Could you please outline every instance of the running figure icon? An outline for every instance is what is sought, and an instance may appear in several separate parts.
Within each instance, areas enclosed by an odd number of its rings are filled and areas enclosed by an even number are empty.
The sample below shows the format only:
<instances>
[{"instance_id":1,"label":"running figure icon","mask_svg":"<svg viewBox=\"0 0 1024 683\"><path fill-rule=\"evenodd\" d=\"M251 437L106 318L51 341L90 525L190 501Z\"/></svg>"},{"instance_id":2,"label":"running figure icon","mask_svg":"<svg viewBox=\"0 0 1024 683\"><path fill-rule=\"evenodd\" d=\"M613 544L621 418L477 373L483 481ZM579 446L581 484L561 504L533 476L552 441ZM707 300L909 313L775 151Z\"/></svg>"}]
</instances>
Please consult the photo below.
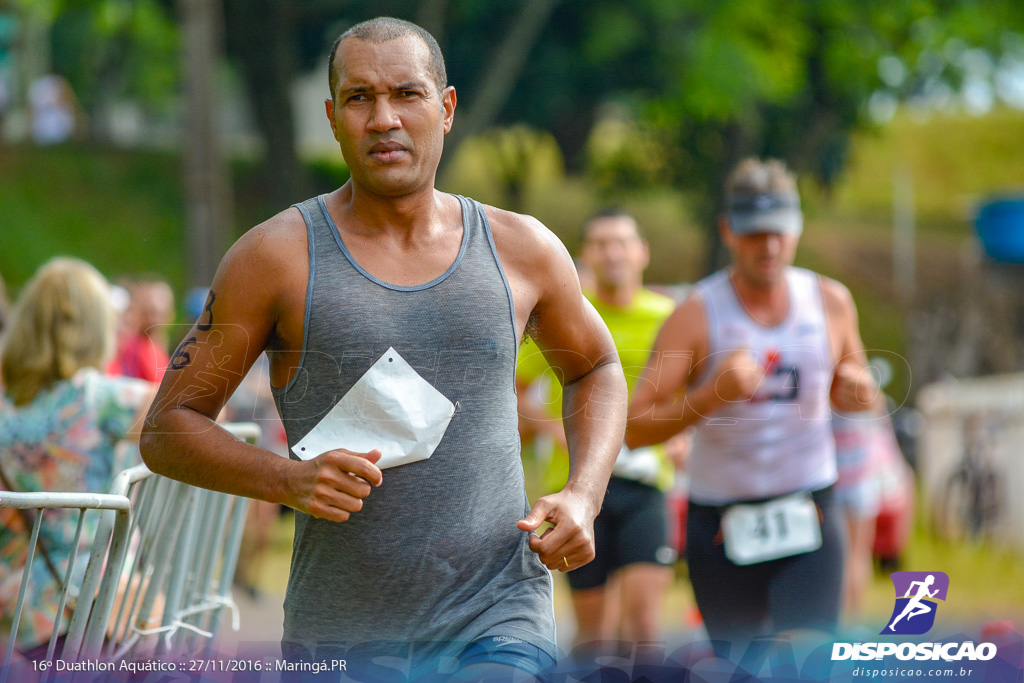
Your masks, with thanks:
<instances>
[{"instance_id":1,"label":"running figure icon","mask_svg":"<svg viewBox=\"0 0 1024 683\"><path fill-rule=\"evenodd\" d=\"M922 599L926 597L931 598L935 597L939 592L938 587L933 591L929 591L929 587L933 585L935 581L934 575L930 574L922 581L916 581L912 582L903 598L910 598L903 610L890 624L888 628L890 631L895 632L895 626L905 615L908 621L915 616L926 614L932 612L934 608L931 604L923 602ZM912 597L910 595L914 590L917 585L917 593Z\"/></svg>"}]
</instances>

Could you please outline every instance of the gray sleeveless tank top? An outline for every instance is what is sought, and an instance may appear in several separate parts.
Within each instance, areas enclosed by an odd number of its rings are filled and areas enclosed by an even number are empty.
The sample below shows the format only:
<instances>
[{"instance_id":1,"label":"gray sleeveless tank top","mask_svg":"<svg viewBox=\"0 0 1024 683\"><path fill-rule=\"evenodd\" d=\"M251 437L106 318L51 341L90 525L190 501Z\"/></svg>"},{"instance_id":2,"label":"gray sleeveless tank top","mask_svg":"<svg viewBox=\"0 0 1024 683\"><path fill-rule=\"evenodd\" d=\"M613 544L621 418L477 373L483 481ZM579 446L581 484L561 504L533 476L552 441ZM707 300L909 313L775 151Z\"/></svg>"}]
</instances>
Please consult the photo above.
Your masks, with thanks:
<instances>
[{"instance_id":1,"label":"gray sleeveless tank top","mask_svg":"<svg viewBox=\"0 0 1024 683\"><path fill-rule=\"evenodd\" d=\"M528 546L528 536L515 525L529 510L520 455L514 375L518 345L511 291L499 262L487 218L480 203L459 196L464 230L459 254L449 269L435 280L415 287L384 283L360 267L345 246L321 196L297 205L306 223L309 247L309 273L302 358L290 383L274 393L290 447L307 434L384 352L393 347L418 373L458 407L440 444L429 459L383 470L383 482L346 523L334 523L296 512L293 555L285 605L284 641L313 648L319 643L432 642L469 642L496 636L516 637L556 656L551 575Z\"/></svg>"}]
</instances>

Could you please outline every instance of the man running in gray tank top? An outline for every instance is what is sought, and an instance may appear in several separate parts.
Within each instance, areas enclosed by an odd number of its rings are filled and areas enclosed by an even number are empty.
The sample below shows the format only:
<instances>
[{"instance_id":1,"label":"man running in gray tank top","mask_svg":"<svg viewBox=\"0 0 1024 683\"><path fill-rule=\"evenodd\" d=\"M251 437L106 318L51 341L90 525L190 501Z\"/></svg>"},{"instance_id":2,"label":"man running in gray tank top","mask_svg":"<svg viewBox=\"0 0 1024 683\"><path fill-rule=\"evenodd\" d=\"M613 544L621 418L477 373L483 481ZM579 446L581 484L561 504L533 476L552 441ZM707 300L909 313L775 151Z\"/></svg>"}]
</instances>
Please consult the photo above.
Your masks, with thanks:
<instances>
[{"instance_id":1,"label":"man running in gray tank top","mask_svg":"<svg viewBox=\"0 0 1024 683\"><path fill-rule=\"evenodd\" d=\"M536 220L434 190L443 141L453 122L457 96L446 80L442 55L432 36L413 24L385 17L356 25L339 38L331 55L326 113L352 176L340 189L290 208L251 230L231 248L219 267L203 314L173 357L140 443L146 463L156 472L196 485L292 506L299 512L285 610L284 653L293 657L346 659L349 677L381 677L381 653L402 657L401 674L410 679L430 670L447 678L538 674L556 656L550 570L570 571L594 558L593 526L624 431L626 388L612 340L600 318L582 297L571 258L558 240ZM514 371L519 341L528 331L565 379L564 414L572 468L567 487L528 506L519 456ZM292 451L290 460L238 441L212 424L226 400L263 350L270 356L270 379ZM381 437L352 450L339 443L319 455L313 445L325 424L356 404L346 423ZM398 388L391 405L382 399L390 385ZM419 420L394 416L420 408ZM534 532L546 521L554 525L539 536Z\"/></svg>"}]
</instances>

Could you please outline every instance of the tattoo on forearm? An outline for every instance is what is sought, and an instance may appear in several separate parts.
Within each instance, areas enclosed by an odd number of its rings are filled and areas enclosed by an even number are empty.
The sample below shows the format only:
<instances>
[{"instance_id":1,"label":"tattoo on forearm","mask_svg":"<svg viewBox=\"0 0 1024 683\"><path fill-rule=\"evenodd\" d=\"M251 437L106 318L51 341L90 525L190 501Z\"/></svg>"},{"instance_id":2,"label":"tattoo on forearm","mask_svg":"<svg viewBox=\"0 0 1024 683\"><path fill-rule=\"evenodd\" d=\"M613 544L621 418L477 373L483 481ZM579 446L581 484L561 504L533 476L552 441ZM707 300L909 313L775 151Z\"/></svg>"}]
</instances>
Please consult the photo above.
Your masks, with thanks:
<instances>
[{"instance_id":1,"label":"tattoo on forearm","mask_svg":"<svg viewBox=\"0 0 1024 683\"><path fill-rule=\"evenodd\" d=\"M213 327L214 319L212 308L216 297L214 290L210 290L203 312L209 315L208 319L206 323L201 322L202 316L200 316L200 320L196 325L197 330L203 332L208 331Z\"/></svg>"},{"instance_id":2,"label":"tattoo on forearm","mask_svg":"<svg viewBox=\"0 0 1024 683\"><path fill-rule=\"evenodd\" d=\"M170 369L175 370L180 370L191 364L192 360L191 354L187 349L198 344L197 337L193 336L184 340L177 348L170 362Z\"/></svg>"}]
</instances>

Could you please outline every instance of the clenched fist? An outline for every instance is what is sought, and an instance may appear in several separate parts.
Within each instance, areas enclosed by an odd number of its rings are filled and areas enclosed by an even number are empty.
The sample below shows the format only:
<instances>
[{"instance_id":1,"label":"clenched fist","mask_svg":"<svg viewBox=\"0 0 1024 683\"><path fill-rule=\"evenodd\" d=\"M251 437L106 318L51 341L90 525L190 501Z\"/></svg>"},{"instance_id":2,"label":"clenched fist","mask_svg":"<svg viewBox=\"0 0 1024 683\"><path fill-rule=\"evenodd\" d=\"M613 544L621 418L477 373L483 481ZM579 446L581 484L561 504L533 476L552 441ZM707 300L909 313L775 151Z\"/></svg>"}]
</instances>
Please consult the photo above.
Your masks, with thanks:
<instances>
[{"instance_id":1,"label":"clenched fist","mask_svg":"<svg viewBox=\"0 0 1024 683\"><path fill-rule=\"evenodd\" d=\"M376 465L382 455L380 450L374 450L367 453L356 453L343 449L336 449L325 453L311 460L297 463L289 482L292 493L290 506L315 517L340 522L347 521L352 514L362 509L364 499L370 495L373 486L379 486L382 482L382 472Z\"/></svg>"},{"instance_id":2,"label":"clenched fist","mask_svg":"<svg viewBox=\"0 0 1024 683\"><path fill-rule=\"evenodd\" d=\"M854 411L870 410L877 398L879 389L872 373L869 369L852 362L841 362L836 368L831 393L832 402L841 410Z\"/></svg>"},{"instance_id":3,"label":"clenched fist","mask_svg":"<svg viewBox=\"0 0 1024 683\"><path fill-rule=\"evenodd\" d=\"M750 400L759 386L765 374L765 369L759 364L748 349L739 349L729 353L717 370L713 385L718 399L728 403Z\"/></svg>"}]
</instances>

